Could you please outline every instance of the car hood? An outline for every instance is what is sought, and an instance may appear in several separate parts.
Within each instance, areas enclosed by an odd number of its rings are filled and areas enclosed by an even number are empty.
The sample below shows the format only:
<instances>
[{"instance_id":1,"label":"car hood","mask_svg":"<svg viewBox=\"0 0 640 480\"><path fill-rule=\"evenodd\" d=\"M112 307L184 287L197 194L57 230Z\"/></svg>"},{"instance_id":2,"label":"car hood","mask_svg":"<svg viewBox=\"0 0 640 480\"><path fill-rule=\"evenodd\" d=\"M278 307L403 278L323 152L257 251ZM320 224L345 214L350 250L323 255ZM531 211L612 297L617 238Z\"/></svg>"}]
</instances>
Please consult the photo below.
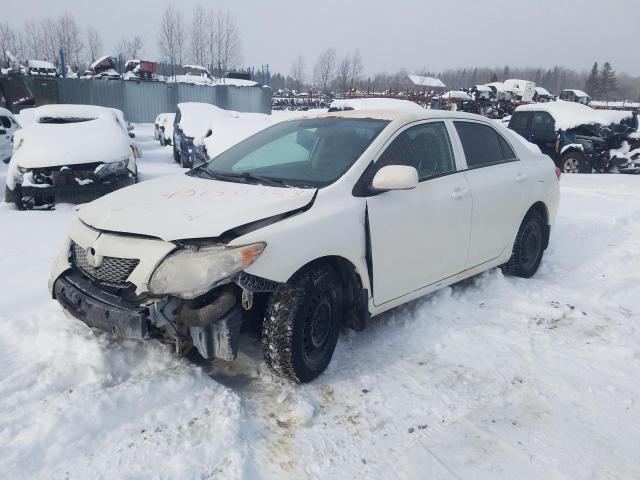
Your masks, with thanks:
<instances>
[{"instance_id":1,"label":"car hood","mask_svg":"<svg viewBox=\"0 0 640 480\"><path fill-rule=\"evenodd\" d=\"M34 123L16 133L14 137L14 143L21 146L15 151L13 161L19 166L25 168L40 168L101 162L115 162L131 155L130 142L127 133L113 121L99 118L95 120L77 123L63 124L44 124Z\"/></svg>"},{"instance_id":2,"label":"car hood","mask_svg":"<svg viewBox=\"0 0 640 480\"><path fill-rule=\"evenodd\" d=\"M119 190L82 207L78 216L85 224L100 230L157 237L167 241L186 239L218 237L228 230L256 221L302 208L312 202L316 189L281 188L259 185L227 182L198 178L180 173Z\"/></svg>"}]
</instances>

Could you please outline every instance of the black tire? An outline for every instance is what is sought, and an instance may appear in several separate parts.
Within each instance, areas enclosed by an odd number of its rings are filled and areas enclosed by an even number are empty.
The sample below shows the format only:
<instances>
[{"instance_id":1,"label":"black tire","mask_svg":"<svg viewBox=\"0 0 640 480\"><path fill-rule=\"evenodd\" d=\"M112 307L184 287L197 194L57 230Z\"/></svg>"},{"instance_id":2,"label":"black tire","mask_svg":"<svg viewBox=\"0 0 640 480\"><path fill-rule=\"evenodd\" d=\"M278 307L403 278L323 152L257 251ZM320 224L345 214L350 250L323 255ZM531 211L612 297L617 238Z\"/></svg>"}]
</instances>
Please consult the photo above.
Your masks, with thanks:
<instances>
[{"instance_id":1,"label":"black tire","mask_svg":"<svg viewBox=\"0 0 640 480\"><path fill-rule=\"evenodd\" d=\"M262 342L265 361L269 368L277 375L298 383L305 383L311 381L323 372L330 362L338 339L344 308L342 287L339 275L331 266L324 265L319 267L300 272L270 296L265 313L262 332Z\"/></svg>"},{"instance_id":2,"label":"black tire","mask_svg":"<svg viewBox=\"0 0 640 480\"><path fill-rule=\"evenodd\" d=\"M185 157L181 155L180 158L180 163L181 167L189 169L192 168L191 161L189 157Z\"/></svg>"},{"instance_id":3,"label":"black tire","mask_svg":"<svg viewBox=\"0 0 640 480\"><path fill-rule=\"evenodd\" d=\"M181 157L180 153L176 150L175 145L172 149L173 153L173 158L176 163L181 163Z\"/></svg>"},{"instance_id":4,"label":"black tire","mask_svg":"<svg viewBox=\"0 0 640 480\"><path fill-rule=\"evenodd\" d=\"M524 278L530 278L537 272L543 256L545 245L545 236L546 226L544 220L538 213L530 212L524 219L517 234L514 244L511 259L502 267L503 271L507 274Z\"/></svg>"},{"instance_id":5,"label":"black tire","mask_svg":"<svg viewBox=\"0 0 640 480\"><path fill-rule=\"evenodd\" d=\"M164 137L164 134L163 134L161 135L160 136L159 141L161 146L165 146L166 145L166 141Z\"/></svg>"},{"instance_id":6,"label":"black tire","mask_svg":"<svg viewBox=\"0 0 640 480\"><path fill-rule=\"evenodd\" d=\"M563 173L591 173L591 166L584 155L580 152L576 151L571 151L562 156L560 168Z\"/></svg>"}]
</instances>

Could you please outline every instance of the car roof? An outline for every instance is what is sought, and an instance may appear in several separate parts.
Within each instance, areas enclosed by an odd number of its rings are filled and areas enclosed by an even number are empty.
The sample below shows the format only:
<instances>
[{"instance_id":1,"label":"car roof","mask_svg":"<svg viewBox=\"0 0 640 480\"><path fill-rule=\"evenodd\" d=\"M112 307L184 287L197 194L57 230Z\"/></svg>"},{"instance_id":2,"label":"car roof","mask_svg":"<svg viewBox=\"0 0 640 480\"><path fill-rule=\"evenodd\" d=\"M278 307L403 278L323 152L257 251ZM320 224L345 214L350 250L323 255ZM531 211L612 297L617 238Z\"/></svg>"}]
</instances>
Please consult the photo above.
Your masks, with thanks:
<instances>
[{"instance_id":1,"label":"car roof","mask_svg":"<svg viewBox=\"0 0 640 480\"><path fill-rule=\"evenodd\" d=\"M423 109L423 111L395 110L353 110L333 112L322 115L319 117L356 118L365 118L378 119L403 122L409 123L415 121L435 119L469 120L480 121L484 123L491 124L492 122L485 117L476 114L454 111Z\"/></svg>"}]
</instances>

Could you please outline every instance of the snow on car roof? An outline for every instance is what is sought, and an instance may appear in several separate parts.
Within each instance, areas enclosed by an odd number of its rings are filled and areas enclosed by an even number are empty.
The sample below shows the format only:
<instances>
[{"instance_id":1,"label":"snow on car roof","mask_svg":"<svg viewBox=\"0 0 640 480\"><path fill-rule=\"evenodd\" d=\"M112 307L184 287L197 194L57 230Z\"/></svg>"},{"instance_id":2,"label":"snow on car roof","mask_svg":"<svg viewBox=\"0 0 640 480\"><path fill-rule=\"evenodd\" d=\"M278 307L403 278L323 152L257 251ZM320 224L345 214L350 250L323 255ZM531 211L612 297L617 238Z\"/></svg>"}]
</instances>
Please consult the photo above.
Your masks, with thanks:
<instances>
[{"instance_id":1,"label":"snow on car roof","mask_svg":"<svg viewBox=\"0 0 640 480\"><path fill-rule=\"evenodd\" d=\"M106 117L114 118L116 114L115 109L104 107L89 105L63 104L53 104L37 107L34 111L34 121L38 122L41 118L81 118L92 119Z\"/></svg>"},{"instance_id":2,"label":"snow on car roof","mask_svg":"<svg viewBox=\"0 0 640 480\"><path fill-rule=\"evenodd\" d=\"M515 112L532 111L544 111L549 113L554 119L556 124L556 128L564 130L574 128L580 125L587 124L597 124L608 125L612 123L618 123L634 114L630 111L597 110L585 105L575 102L569 102L561 100L552 102L532 104L519 106Z\"/></svg>"},{"instance_id":3,"label":"snow on car roof","mask_svg":"<svg viewBox=\"0 0 640 480\"><path fill-rule=\"evenodd\" d=\"M565 92L572 92L578 97L591 97L585 92L580 90L574 89L566 89L562 91Z\"/></svg>"},{"instance_id":4,"label":"snow on car roof","mask_svg":"<svg viewBox=\"0 0 640 480\"><path fill-rule=\"evenodd\" d=\"M13 117L13 114L8 110L4 108L0 107L0 115L3 116Z\"/></svg>"},{"instance_id":5,"label":"snow on car roof","mask_svg":"<svg viewBox=\"0 0 640 480\"><path fill-rule=\"evenodd\" d=\"M467 100L471 100L471 97L465 92L461 91L457 91L453 90L455 91L450 91L443 94L442 97L444 99L452 99Z\"/></svg>"},{"instance_id":6,"label":"snow on car roof","mask_svg":"<svg viewBox=\"0 0 640 480\"><path fill-rule=\"evenodd\" d=\"M55 67L53 63L47 61L39 60L28 60L27 63L28 67L33 68L40 68L55 69Z\"/></svg>"},{"instance_id":7,"label":"snow on car roof","mask_svg":"<svg viewBox=\"0 0 640 480\"><path fill-rule=\"evenodd\" d=\"M485 85L475 85L476 90L479 91L491 92L492 90L489 86Z\"/></svg>"},{"instance_id":8,"label":"snow on car roof","mask_svg":"<svg viewBox=\"0 0 640 480\"><path fill-rule=\"evenodd\" d=\"M433 77L414 75L408 75L409 79L414 85L435 87L438 88L445 88L446 86L442 81L438 79Z\"/></svg>"},{"instance_id":9,"label":"snow on car roof","mask_svg":"<svg viewBox=\"0 0 640 480\"><path fill-rule=\"evenodd\" d=\"M222 121L230 119L237 115L237 112L228 111L211 104L195 102L179 103L178 105L181 115L179 125L185 135L191 137L203 136L206 132L211 121Z\"/></svg>"},{"instance_id":10,"label":"snow on car roof","mask_svg":"<svg viewBox=\"0 0 640 480\"><path fill-rule=\"evenodd\" d=\"M206 147L210 159L250 136L276 123L279 121L270 115L255 113L242 113L232 112L236 115L232 118L213 118L209 121L204 130L203 135L211 130L212 134L204 139L198 138L193 142L197 144L202 142Z\"/></svg>"},{"instance_id":11,"label":"snow on car roof","mask_svg":"<svg viewBox=\"0 0 640 480\"><path fill-rule=\"evenodd\" d=\"M485 85L496 88L497 92L512 92L512 89L508 87L502 82L492 82Z\"/></svg>"},{"instance_id":12,"label":"snow on car roof","mask_svg":"<svg viewBox=\"0 0 640 480\"><path fill-rule=\"evenodd\" d=\"M538 86L535 87L535 92L536 92L538 96L551 96L551 94L549 91L542 87Z\"/></svg>"},{"instance_id":13,"label":"snow on car roof","mask_svg":"<svg viewBox=\"0 0 640 480\"><path fill-rule=\"evenodd\" d=\"M413 102L406 100L387 98L363 98L359 99L343 99L335 100L330 104L330 108L342 110L348 109L353 110L387 110L385 109L396 110L423 111L424 108Z\"/></svg>"}]
</instances>

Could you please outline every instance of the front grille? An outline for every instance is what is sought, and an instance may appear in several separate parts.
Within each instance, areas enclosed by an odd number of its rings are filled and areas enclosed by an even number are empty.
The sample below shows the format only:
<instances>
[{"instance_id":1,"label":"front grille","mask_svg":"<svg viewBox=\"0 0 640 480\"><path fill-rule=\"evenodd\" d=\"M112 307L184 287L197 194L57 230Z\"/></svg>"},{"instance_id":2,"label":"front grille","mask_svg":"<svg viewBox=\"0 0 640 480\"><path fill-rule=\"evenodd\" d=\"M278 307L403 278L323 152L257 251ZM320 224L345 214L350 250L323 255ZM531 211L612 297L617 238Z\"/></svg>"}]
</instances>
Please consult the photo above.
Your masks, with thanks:
<instances>
[{"instance_id":1,"label":"front grille","mask_svg":"<svg viewBox=\"0 0 640 480\"><path fill-rule=\"evenodd\" d=\"M93 279L109 285L122 287L126 286L128 277L139 263L139 259L132 259L104 256L101 266L95 267L90 264L86 251L75 243L72 243L72 262L83 273Z\"/></svg>"}]
</instances>

